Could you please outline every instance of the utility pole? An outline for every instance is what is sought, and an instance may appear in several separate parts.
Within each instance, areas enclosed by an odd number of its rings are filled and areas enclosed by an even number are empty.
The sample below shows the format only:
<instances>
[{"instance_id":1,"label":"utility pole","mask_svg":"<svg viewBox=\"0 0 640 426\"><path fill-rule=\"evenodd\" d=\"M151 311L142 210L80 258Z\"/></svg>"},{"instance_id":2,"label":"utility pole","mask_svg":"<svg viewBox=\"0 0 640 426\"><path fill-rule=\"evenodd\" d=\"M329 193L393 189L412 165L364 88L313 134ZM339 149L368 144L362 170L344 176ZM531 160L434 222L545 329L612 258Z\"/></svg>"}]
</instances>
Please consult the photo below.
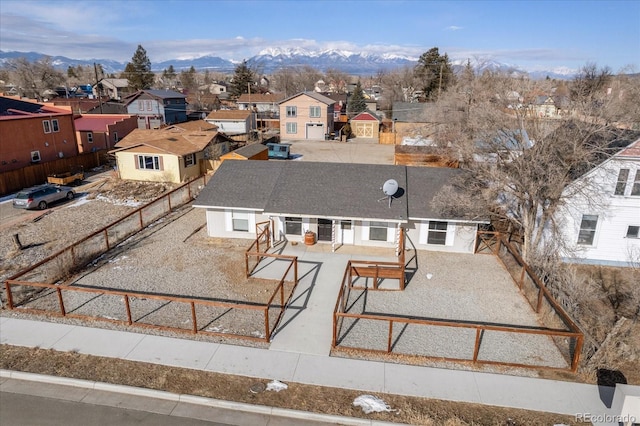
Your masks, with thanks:
<instances>
[{"instance_id":1,"label":"utility pole","mask_svg":"<svg viewBox=\"0 0 640 426\"><path fill-rule=\"evenodd\" d=\"M94 64L94 70L96 82L96 90L98 94L98 97L100 109L100 113L103 114L103 108L101 100L101 90L100 90L98 77L97 66L95 62Z\"/></svg>"},{"instance_id":2,"label":"utility pole","mask_svg":"<svg viewBox=\"0 0 640 426\"><path fill-rule=\"evenodd\" d=\"M439 81L438 100L439 100L441 92L442 83L443 69L444 63L442 63L440 64Z\"/></svg>"}]
</instances>

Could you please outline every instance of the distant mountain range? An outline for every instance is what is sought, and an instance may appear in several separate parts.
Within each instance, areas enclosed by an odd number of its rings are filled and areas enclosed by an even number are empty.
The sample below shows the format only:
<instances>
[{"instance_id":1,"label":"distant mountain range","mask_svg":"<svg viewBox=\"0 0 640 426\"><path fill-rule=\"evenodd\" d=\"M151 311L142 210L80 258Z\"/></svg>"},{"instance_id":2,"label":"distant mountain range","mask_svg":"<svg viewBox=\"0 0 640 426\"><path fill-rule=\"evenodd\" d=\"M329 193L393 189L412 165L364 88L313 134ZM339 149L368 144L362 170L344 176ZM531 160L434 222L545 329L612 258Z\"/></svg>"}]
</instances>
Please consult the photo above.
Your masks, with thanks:
<instances>
[{"instance_id":1,"label":"distant mountain range","mask_svg":"<svg viewBox=\"0 0 640 426\"><path fill-rule=\"evenodd\" d=\"M323 72L329 69L336 69L349 74L364 76L407 66L414 66L418 59L389 54L379 55L336 50L329 50L317 52L300 49L267 49L252 57L246 59L248 65L264 74L270 74L284 67L308 66ZM231 74L239 63L229 60L209 55L191 59L178 59L152 63L152 71L160 72L172 65L177 72L188 69L192 66L199 71L206 70ZM575 76L576 70L565 68L533 72L524 70L516 66L497 62L472 60L471 64L475 70L481 72L487 69L498 71L505 71L520 75L528 74L533 79L543 78L570 79ZM105 72L118 74L124 70L126 63L105 59L78 60L60 56L51 56L51 61L56 68L65 71L70 66L93 67L94 63L101 65ZM23 57L33 62L47 55L35 52L0 51L0 67L8 60ZM455 70L459 70L466 65L466 61L452 61Z\"/></svg>"}]
</instances>

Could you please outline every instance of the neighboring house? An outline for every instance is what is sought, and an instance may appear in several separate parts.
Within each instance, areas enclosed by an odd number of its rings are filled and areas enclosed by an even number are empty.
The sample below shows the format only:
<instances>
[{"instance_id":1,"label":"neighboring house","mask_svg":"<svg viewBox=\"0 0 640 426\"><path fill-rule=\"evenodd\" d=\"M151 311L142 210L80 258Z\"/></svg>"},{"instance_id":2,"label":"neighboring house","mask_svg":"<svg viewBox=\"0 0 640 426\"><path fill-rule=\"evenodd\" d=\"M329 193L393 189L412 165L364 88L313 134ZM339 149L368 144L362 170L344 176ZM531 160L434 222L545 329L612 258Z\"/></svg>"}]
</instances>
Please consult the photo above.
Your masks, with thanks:
<instances>
[{"instance_id":1,"label":"neighboring house","mask_svg":"<svg viewBox=\"0 0 640 426\"><path fill-rule=\"evenodd\" d=\"M120 100L134 92L129 87L129 83L127 79L115 78L103 78L96 84L92 86L92 93L95 98L103 97L109 99L115 99Z\"/></svg>"},{"instance_id":2,"label":"neighboring house","mask_svg":"<svg viewBox=\"0 0 640 426\"><path fill-rule=\"evenodd\" d=\"M70 108L57 107L48 104L31 102L8 97L0 96L0 172L24 168L34 163L47 162L66 157L78 156L78 148L75 137L73 114Z\"/></svg>"},{"instance_id":3,"label":"neighboring house","mask_svg":"<svg viewBox=\"0 0 640 426\"><path fill-rule=\"evenodd\" d=\"M202 85L198 87L198 91L202 93L206 93L207 92L210 94L219 95L224 93L225 94L228 92L227 87L225 84L216 83L212 83L210 84Z\"/></svg>"},{"instance_id":4,"label":"neighboring house","mask_svg":"<svg viewBox=\"0 0 640 426\"><path fill-rule=\"evenodd\" d=\"M115 145L119 141L137 128L137 117L128 115L100 114L85 114L83 115L75 116L74 120L76 133L76 140L78 144L78 149L80 153L112 149Z\"/></svg>"},{"instance_id":5,"label":"neighboring house","mask_svg":"<svg viewBox=\"0 0 640 426\"><path fill-rule=\"evenodd\" d=\"M250 110L261 115L269 116L271 118L279 116L279 107L278 103L284 99L284 95L278 94L265 94L253 93L251 94L242 94L236 101L239 110Z\"/></svg>"},{"instance_id":6,"label":"neighboring house","mask_svg":"<svg viewBox=\"0 0 640 426\"><path fill-rule=\"evenodd\" d=\"M126 97L123 101L127 108L129 114L138 116L138 128L143 129L154 129L159 128L164 125L169 125L187 121L187 117L186 106L187 108L186 96L178 92L166 90L141 90Z\"/></svg>"},{"instance_id":7,"label":"neighboring house","mask_svg":"<svg viewBox=\"0 0 640 426\"><path fill-rule=\"evenodd\" d=\"M220 110L216 111L212 111L206 118L205 121L215 125L223 132L228 135L243 134L256 130L256 118L254 112L247 110Z\"/></svg>"},{"instance_id":8,"label":"neighboring house","mask_svg":"<svg viewBox=\"0 0 640 426\"><path fill-rule=\"evenodd\" d=\"M116 144L116 149L109 153L115 155L119 174L122 179L169 182L180 183L194 178L203 174L204 167L199 164L204 160L216 159L228 151L230 140L207 123L201 122L189 122L187 127L179 127L188 124L184 123L159 130L147 129L136 129L126 137Z\"/></svg>"},{"instance_id":9,"label":"neighboring house","mask_svg":"<svg viewBox=\"0 0 640 426\"><path fill-rule=\"evenodd\" d=\"M231 160L268 160L268 147L259 143L252 143L254 144L249 144L230 152L220 156L220 161Z\"/></svg>"},{"instance_id":10,"label":"neighboring house","mask_svg":"<svg viewBox=\"0 0 640 426\"><path fill-rule=\"evenodd\" d=\"M564 194L574 194L555 218L564 236L565 245L569 247L569 253L565 253L565 261L572 262L618 266L638 266L640 262L640 138L621 149L614 155L571 183ZM594 194L599 194L603 199L593 202Z\"/></svg>"},{"instance_id":11,"label":"neighboring house","mask_svg":"<svg viewBox=\"0 0 640 426\"><path fill-rule=\"evenodd\" d=\"M256 238L256 224L266 221L273 221L273 235L277 240L303 241L306 230L316 232L318 243L331 243L334 250L337 245L353 245L398 248L401 226L416 248L432 250L467 253L474 253L478 224L484 221L468 221L458 218L441 216L432 206L433 197L461 171L454 169L342 163L267 161L224 161L194 203L194 207L206 209L208 235L212 237L239 238ZM400 187L391 199L384 194L381 188L388 179L395 179Z\"/></svg>"},{"instance_id":12,"label":"neighboring house","mask_svg":"<svg viewBox=\"0 0 640 426\"><path fill-rule=\"evenodd\" d=\"M533 141L529 139L526 129L516 129L512 130L500 130L494 134L487 135L475 141L476 151L473 156L475 162L495 163L499 158L508 161L520 156L525 150L530 149L533 145Z\"/></svg>"},{"instance_id":13,"label":"neighboring house","mask_svg":"<svg viewBox=\"0 0 640 426\"><path fill-rule=\"evenodd\" d=\"M118 102L112 102L107 102L99 103L95 106L89 109L84 112L86 114L105 114L126 115L130 115L125 104Z\"/></svg>"},{"instance_id":14,"label":"neighboring house","mask_svg":"<svg viewBox=\"0 0 640 426\"><path fill-rule=\"evenodd\" d=\"M379 131L381 122L381 118L371 111L367 110L358 114L350 120L352 133L354 134L356 138L360 138L371 139L377 142L379 138Z\"/></svg>"},{"instance_id":15,"label":"neighboring house","mask_svg":"<svg viewBox=\"0 0 640 426\"><path fill-rule=\"evenodd\" d=\"M334 110L335 100L314 92L302 92L280 102L280 130L281 140L324 140L334 129Z\"/></svg>"}]
</instances>

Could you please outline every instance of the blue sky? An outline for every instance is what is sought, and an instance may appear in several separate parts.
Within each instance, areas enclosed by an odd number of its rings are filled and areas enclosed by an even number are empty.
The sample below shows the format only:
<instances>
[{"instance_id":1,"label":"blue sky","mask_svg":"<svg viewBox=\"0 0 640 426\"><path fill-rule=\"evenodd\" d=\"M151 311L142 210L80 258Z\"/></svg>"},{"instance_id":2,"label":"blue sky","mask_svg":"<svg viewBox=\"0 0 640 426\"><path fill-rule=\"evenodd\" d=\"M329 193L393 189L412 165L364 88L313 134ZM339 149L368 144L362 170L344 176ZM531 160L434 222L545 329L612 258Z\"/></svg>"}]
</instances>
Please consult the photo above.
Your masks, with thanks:
<instances>
[{"instance_id":1,"label":"blue sky","mask_svg":"<svg viewBox=\"0 0 640 426\"><path fill-rule=\"evenodd\" d=\"M616 1L329 1L234 1L140 0L136 1L94 0L76 1L0 0L0 50L33 51L79 59L111 59L124 62L130 59L139 43L146 49L151 62L211 55L238 61L252 56L267 48L302 48L313 51L339 49L354 52L391 53L415 58L435 46L454 60L492 60L518 66L531 71L565 67L577 69L589 62L618 71L626 67L640 73L640 0Z\"/></svg>"}]
</instances>

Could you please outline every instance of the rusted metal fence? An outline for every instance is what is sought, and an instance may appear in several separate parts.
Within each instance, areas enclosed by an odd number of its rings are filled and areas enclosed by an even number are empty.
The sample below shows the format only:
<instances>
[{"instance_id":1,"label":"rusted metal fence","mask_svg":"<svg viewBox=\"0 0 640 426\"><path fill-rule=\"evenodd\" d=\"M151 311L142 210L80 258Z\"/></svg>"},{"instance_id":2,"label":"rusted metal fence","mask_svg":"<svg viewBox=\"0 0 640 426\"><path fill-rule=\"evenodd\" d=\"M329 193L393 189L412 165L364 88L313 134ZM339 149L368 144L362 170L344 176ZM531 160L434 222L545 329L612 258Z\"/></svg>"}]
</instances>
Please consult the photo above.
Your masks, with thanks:
<instances>
[{"instance_id":1,"label":"rusted metal fence","mask_svg":"<svg viewBox=\"0 0 640 426\"><path fill-rule=\"evenodd\" d=\"M248 256L274 257L290 262L266 303L260 303L226 300L218 300L130 291L93 288L65 285L64 278L69 277L95 259L160 218L170 213L172 209L191 201L206 183L206 177L200 177L162 196L53 255L9 278L5 283L8 310L18 309L24 313L42 314L87 320L97 320L132 326L152 328L169 331L255 340L269 342L298 283L298 272L297 257L274 255L262 252L270 247L270 228L268 223L257 224L260 231L250 249L256 247L258 251L254 253L247 250ZM231 331L226 327L241 318L257 326L254 330Z\"/></svg>"},{"instance_id":2,"label":"rusted metal fence","mask_svg":"<svg viewBox=\"0 0 640 426\"><path fill-rule=\"evenodd\" d=\"M410 317L394 314L382 315L349 312L348 304L350 292L355 288L352 284L353 276L353 266L351 262L347 264L334 310L333 333L332 348L353 349L377 353L415 355L440 361L469 362L476 364L493 364L517 367L534 368L567 369L563 368L522 362L517 360L489 356L491 351L481 349L499 341L508 343L522 341L522 337L530 341L540 338L550 338L554 342L572 372L577 370L583 339L583 334L562 308L554 299L536 276L520 257L512 246L501 238L498 233L483 236L484 246L493 250L509 271L515 282L538 315L543 324L539 327L512 325L500 325L459 320ZM356 323L367 324L369 330L373 330L367 338L367 347L346 344L347 336ZM404 335L404 339L430 339L434 351L419 353L404 351L400 340ZM454 352L441 349L452 341L458 342ZM444 343L438 348L438 341Z\"/></svg>"}]
</instances>

